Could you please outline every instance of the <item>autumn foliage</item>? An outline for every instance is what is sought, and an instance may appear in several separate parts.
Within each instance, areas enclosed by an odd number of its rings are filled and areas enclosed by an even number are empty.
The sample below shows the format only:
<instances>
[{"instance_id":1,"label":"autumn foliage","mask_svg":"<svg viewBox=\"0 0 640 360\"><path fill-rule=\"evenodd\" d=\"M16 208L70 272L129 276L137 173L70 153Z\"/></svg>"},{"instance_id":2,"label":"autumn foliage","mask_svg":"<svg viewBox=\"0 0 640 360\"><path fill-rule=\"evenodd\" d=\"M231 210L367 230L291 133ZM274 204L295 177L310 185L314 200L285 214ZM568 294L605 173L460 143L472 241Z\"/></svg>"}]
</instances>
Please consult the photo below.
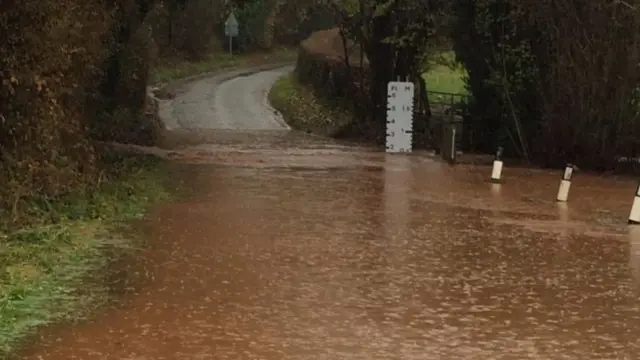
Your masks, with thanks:
<instances>
[{"instance_id":1,"label":"autumn foliage","mask_svg":"<svg viewBox=\"0 0 640 360\"><path fill-rule=\"evenodd\" d=\"M157 123L150 122L145 113L148 102L146 91L151 52L148 27L144 23L146 3L134 0L114 3L104 0L44 0L4 3L0 17L0 69L2 82L0 88L0 213L15 218L29 212L29 202L35 199L45 203L73 190L95 183L99 178L94 140L151 143Z\"/></svg>"},{"instance_id":2,"label":"autumn foliage","mask_svg":"<svg viewBox=\"0 0 640 360\"><path fill-rule=\"evenodd\" d=\"M15 211L26 197L36 194L55 196L85 181L85 177L91 175L94 162L94 152L88 137L88 128L86 104L96 92L90 90L102 75L100 69L108 55L108 48L103 45L108 39L113 20L112 14L101 1L82 0L45 0L36 2L17 2L2 11L0 18L0 70L2 74L2 84L0 90L0 198L5 208Z\"/></svg>"}]
</instances>

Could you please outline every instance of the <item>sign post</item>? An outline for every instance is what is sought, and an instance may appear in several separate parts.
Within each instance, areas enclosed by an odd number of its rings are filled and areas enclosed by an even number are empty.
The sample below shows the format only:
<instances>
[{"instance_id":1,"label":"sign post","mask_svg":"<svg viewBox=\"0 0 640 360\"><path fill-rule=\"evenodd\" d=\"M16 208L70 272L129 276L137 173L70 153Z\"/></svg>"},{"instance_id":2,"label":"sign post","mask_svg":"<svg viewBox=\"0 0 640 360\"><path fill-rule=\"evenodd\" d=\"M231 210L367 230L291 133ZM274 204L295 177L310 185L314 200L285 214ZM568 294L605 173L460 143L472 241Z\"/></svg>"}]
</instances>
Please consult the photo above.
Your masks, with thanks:
<instances>
[{"instance_id":1,"label":"sign post","mask_svg":"<svg viewBox=\"0 0 640 360\"><path fill-rule=\"evenodd\" d=\"M233 12L229 16L225 22L224 26L225 36L229 36L229 50L230 54L233 54L233 38L238 36L239 30L239 24Z\"/></svg>"}]
</instances>

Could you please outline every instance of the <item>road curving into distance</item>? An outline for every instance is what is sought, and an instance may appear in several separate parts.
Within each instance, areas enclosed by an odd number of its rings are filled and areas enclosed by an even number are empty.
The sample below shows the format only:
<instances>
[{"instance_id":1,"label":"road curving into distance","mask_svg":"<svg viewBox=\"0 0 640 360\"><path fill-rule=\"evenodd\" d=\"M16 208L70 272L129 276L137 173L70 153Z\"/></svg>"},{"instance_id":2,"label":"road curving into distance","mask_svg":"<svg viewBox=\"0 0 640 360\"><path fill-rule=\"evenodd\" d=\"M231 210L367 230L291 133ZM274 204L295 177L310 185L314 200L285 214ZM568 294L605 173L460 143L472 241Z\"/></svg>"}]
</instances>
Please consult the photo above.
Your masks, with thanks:
<instances>
[{"instance_id":1,"label":"road curving into distance","mask_svg":"<svg viewBox=\"0 0 640 360\"><path fill-rule=\"evenodd\" d=\"M229 78L228 74L215 76L194 81L183 86L176 90L175 99L160 102L160 116L169 130L182 129L253 130L288 130L289 128L278 113L269 104L267 98L268 92L275 81L280 77L293 70L293 66L282 66L276 68L263 71L244 73L238 71L239 76Z\"/></svg>"}]
</instances>

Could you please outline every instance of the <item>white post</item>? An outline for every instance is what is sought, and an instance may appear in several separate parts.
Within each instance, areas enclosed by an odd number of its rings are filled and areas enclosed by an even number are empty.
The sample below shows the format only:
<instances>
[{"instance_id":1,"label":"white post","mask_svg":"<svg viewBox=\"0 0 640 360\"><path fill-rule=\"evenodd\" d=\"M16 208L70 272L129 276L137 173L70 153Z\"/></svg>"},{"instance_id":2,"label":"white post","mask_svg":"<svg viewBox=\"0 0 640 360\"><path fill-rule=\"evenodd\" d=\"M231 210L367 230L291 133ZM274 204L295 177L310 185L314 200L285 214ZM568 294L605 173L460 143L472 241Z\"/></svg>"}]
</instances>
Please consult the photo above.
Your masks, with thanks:
<instances>
[{"instance_id":1,"label":"white post","mask_svg":"<svg viewBox=\"0 0 640 360\"><path fill-rule=\"evenodd\" d=\"M565 169L562 176L557 195L556 201L561 202L565 202L568 200L568 196L571 184L571 178L574 169L572 164L568 164Z\"/></svg>"},{"instance_id":2,"label":"white post","mask_svg":"<svg viewBox=\"0 0 640 360\"><path fill-rule=\"evenodd\" d=\"M499 160L494 160L493 165L492 171L491 180L494 183L500 183L501 174L503 165L503 162Z\"/></svg>"},{"instance_id":3,"label":"white post","mask_svg":"<svg viewBox=\"0 0 640 360\"><path fill-rule=\"evenodd\" d=\"M501 175L503 166L503 162L501 161L501 157L503 149L502 147L499 147L496 153L495 159L493 163L492 173L491 177L491 181L494 183L500 183Z\"/></svg>"},{"instance_id":4,"label":"white post","mask_svg":"<svg viewBox=\"0 0 640 360\"><path fill-rule=\"evenodd\" d=\"M452 130L451 149L451 161L455 163L456 159L456 146L455 148L456 142L456 129L454 124L452 122L451 126L453 127Z\"/></svg>"},{"instance_id":5,"label":"white post","mask_svg":"<svg viewBox=\"0 0 640 360\"><path fill-rule=\"evenodd\" d=\"M640 224L640 184L638 184L634 198L628 221L628 224L633 225L635 225Z\"/></svg>"}]
</instances>

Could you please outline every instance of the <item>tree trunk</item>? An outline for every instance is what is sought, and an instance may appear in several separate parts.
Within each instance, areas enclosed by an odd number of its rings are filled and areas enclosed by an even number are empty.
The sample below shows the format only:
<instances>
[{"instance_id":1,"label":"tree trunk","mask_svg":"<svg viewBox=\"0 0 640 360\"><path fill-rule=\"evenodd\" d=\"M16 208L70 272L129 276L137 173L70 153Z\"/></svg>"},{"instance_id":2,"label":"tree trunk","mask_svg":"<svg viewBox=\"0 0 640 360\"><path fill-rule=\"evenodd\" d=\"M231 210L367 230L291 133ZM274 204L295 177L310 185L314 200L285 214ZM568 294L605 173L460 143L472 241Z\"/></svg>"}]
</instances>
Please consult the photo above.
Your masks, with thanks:
<instances>
[{"instance_id":1,"label":"tree trunk","mask_svg":"<svg viewBox=\"0 0 640 360\"><path fill-rule=\"evenodd\" d=\"M266 16L264 20L262 36L260 38L260 45L263 49L268 50L273 48L275 35L275 25L280 5L280 1L277 0L270 3L267 3L268 11Z\"/></svg>"},{"instance_id":2,"label":"tree trunk","mask_svg":"<svg viewBox=\"0 0 640 360\"><path fill-rule=\"evenodd\" d=\"M383 42L384 39L393 35L393 30L390 17L386 15L375 17L372 22L371 45L367 56L369 60L372 79L370 93L370 97L372 102L371 111L369 115L370 122L373 127L373 138L381 142L384 138L386 114L387 90L387 83L393 79L394 68L393 64L394 54L394 48L391 44Z\"/></svg>"}]
</instances>

